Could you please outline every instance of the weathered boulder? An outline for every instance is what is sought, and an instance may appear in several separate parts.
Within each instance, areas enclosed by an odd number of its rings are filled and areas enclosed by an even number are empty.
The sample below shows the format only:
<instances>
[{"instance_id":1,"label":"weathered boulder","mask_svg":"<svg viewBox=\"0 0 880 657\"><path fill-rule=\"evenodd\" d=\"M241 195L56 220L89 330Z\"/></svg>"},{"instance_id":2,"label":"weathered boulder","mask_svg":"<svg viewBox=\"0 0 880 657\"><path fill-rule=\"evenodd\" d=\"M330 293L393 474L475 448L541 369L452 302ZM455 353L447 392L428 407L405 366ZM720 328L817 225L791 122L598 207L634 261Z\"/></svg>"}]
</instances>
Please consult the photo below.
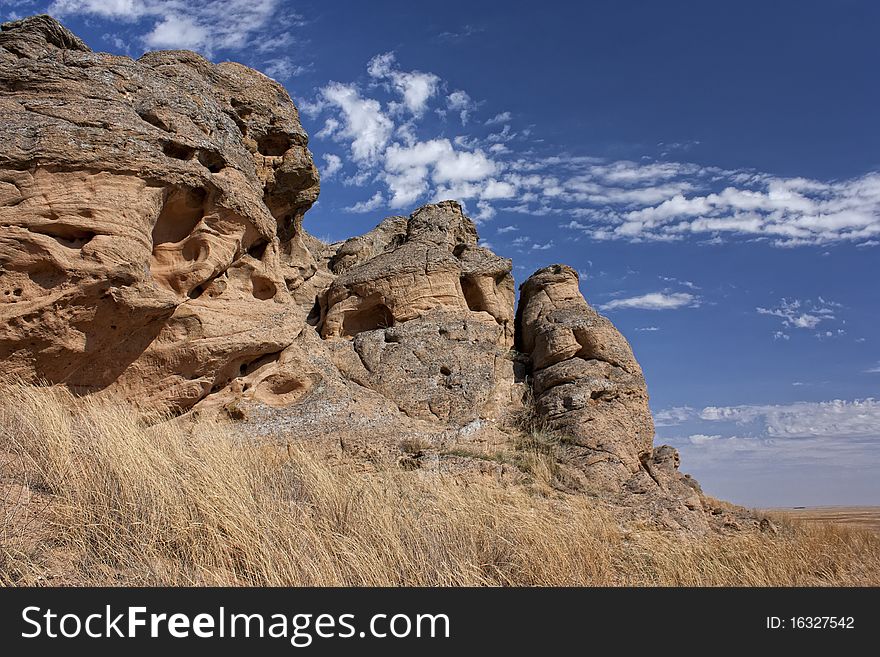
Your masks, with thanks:
<instances>
[{"instance_id":1,"label":"weathered boulder","mask_svg":"<svg viewBox=\"0 0 880 657\"><path fill-rule=\"evenodd\" d=\"M347 377L392 399L406 415L463 425L482 417L500 418L513 401L514 365L509 353L513 343L514 287L510 262L477 245L477 229L455 201L447 201L417 209L407 221L393 216L366 235L343 243L332 266L340 273L327 290L321 332L338 367Z\"/></svg>"},{"instance_id":2,"label":"weathered boulder","mask_svg":"<svg viewBox=\"0 0 880 657\"><path fill-rule=\"evenodd\" d=\"M8 370L27 380L61 382L82 393L118 389L141 402L185 409L266 358L282 351L305 326L289 292L315 273L316 264L302 242L301 217L318 195L318 178L296 110L282 86L259 73L235 63L212 64L191 51L150 52L138 60L94 52L50 17L38 16L2 25L0 38L0 220L0 298L1 302L0 355Z\"/></svg>"},{"instance_id":3,"label":"weathered boulder","mask_svg":"<svg viewBox=\"0 0 880 657\"><path fill-rule=\"evenodd\" d=\"M653 447L654 429L644 377L629 344L611 322L590 307L580 292L578 272L565 265L552 265L536 272L522 285L517 320L517 348L528 355L534 409L539 421L559 435L563 463L576 470L579 486L586 490L603 494L622 506L636 510L635 515L670 528L704 531L709 527L706 511L709 505L696 482L679 471L679 453L670 446Z\"/></svg>"},{"instance_id":4,"label":"weathered boulder","mask_svg":"<svg viewBox=\"0 0 880 657\"><path fill-rule=\"evenodd\" d=\"M517 321L518 350L529 354L535 409L555 429L566 435L571 460L588 475L591 484L600 488L615 489L642 467L642 463L651 453L654 429L644 377L628 343L609 321L590 307L581 295L576 271L564 265L554 265L535 272L522 286Z\"/></svg>"}]
</instances>

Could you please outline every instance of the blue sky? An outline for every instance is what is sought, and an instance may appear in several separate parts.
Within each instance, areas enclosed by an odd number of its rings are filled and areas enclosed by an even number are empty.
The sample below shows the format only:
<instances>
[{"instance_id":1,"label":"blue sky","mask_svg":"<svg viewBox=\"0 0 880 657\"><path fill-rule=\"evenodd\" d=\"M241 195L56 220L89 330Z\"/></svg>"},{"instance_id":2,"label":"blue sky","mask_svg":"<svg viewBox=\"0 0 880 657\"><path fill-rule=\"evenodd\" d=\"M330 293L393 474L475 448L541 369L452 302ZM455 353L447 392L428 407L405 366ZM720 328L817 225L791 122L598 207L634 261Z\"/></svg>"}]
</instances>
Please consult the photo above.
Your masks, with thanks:
<instances>
[{"instance_id":1,"label":"blue sky","mask_svg":"<svg viewBox=\"0 0 880 657\"><path fill-rule=\"evenodd\" d=\"M540 266L563 261L580 270L582 292L628 336L646 373L657 423L657 440L680 448L685 466L711 494L749 505L880 504L880 289L880 132L877 128L880 4L866 1L812 2L504 2L287 2L279 0L73 0L0 2L0 14L7 19L48 10L78 33L92 48L137 57L147 49L194 48L215 61L230 59L249 64L284 83L299 106L323 180L320 202L306 215L306 227L321 238L336 240L364 232L390 214L405 214L433 199L463 200L487 244L513 261L518 283Z\"/></svg>"}]
</instances>

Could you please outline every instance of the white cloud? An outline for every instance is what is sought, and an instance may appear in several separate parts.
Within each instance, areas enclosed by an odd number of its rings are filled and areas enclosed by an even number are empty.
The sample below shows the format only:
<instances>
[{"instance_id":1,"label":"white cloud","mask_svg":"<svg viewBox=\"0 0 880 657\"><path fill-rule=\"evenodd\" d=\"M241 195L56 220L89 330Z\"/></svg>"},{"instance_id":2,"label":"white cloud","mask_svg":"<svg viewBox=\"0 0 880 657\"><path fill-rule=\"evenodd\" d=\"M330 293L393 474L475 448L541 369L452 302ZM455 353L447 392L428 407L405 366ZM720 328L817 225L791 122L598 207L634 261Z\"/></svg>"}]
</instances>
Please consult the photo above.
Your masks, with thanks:
<instances>
[{"instance_id":1,"label":"white cloud","mask_svg":"<svg viewBox=\"0 0 880 657\"><path fill-rule=\"evenodd\" d=\"M658 327L654 326L649 326L645 327L636 328L635 331L648 332L656 332L662 330Z\"/></svg>"},{"instance_id":2,"label":"white cloud","mask_svg":"<svg viewBox=\"0 0 880 657\"><path fill-rule=\"evenodd\" d=\"M656 292L628 298L616 299L599 306L599 310L632 309L655 310L666 310L687 307L697 307L700 303L699 298L693 294L681 292L673 293Z\"/></svg>"},{"instance_id":3,"label":"white cloud","mask_svg":"<svg viewBox=\"0 0 880 657\"><path fill-rule=\"evenodd\" d=\"M388 80L396 91L401 95L404 107L417 118L423 114L430 98L436 94L441 79L434 74L417 71L402 71L397 66L395 57L393 53L388 52L374 57L368 64L368 72L370 76L380 80Z\"/></svg>"},{"instance_id":4,"label":"white cloud","mask_svg":"<svg viewBox=\"0 0 880 657\"><path fill-rule=\"evenodd\" d=\"M323 155L323 157L325 164L321 171L321 177L326 180L332 178L343 166L341 158L337 155L328 153Z\"/></svg>"},{"instance_id":5,"label":"white cloud","mask_svg":"<svg viewBox=\"0 0 880 657\"><path fill-rule=\"evenodd\" d=\"M147 46L158 49L188 49L197 50L205 48L208 43L209 29L186 16L173 15L165 17L156 24L151 32L146 35L144 39Z\"/></svg>"},{"instance_id":6,"label":"white cloud","mask_svg":"<svg viewBox=\"0 0 880 657\"><path fill-rule=\"evenodd\" d=\"M290 57L286 56L268 60L259 67L262 72L273 79L280 80L284 80L302 75L312 70L313 65L296 65Z\"/></svg>"},{"instance_id":7,"label":"white cloud","mask_svg":"<svg viewBox=\"0 0 880 657\"><path fill-rule=\"evenodd\" d=\"M872 373L872 374L876 373L880 373L880 361L876 366L869 368L865 370L865 373Z\"/></svg>"},{"instance_id":8,"label":"white cloud","mask_svg":"<svg viewBox=\"0 0 880 657\"><path fill-rule=\"evenodd\" d=\"M462 90L455 90L447 96L447 106L450 110L459 112L460 121L463 126L467 124L469 119L470 113L476 108L475 104L467 93Z\"/></svg>"},{"instance_id":9,"label":"white cloud","mask_svg":"<svg viewBox=\"0 0 880 657\"><path fill-rule=\"evenodd\" d=\"M698 445L707 443L721 439L721 435L692 434L688 438L688 440L691 444Z\"/></svg>"},{"instance_id":10,"label":"white cloud","mask_svg":"<svg viewBox=\"0 0 880 657\"><path fill-rule=\"evenodd\" d=\"M481 200L477 202L478 214L472 218L478 223L492 219L496 215L496 211L487 201Z\"/></svg>"},{"instance_id":11,"label":"white cloud","mask_svg":"<svg viewBox=\"0 0 880 657\"><path fill-rule=\"evenodd\" d=\"M765 240L773 245L790 247L849 241L857 245L880 244L880 172L845 181L827 182L802 178L784 178L752 171L730 170L684 162L641 160L608 161L589 156L564 153L548 156L529 128L514 129L510 112L499 112L483 123L495 127L487 136L479 125L472 134L425 137L423 119L454 112L466 126L478 105L463 88L440 97L447 84L432 73L402 70L391 52L371 58L368 68L373 83L366 92L354 84L332 83L319 92L317 100L301 107L306 114L328 113L317 137L350 143L351 157L361 169L357 181L386 184L389 201L395 208L411 205L425 199L455 198L465 200L517 199L515 203L497 209L536 217L559 215L568 219L564 225L595 240L674 241L692 239L705 246L736 238ZM400 159L413 160L404 167Z\"/></svg>"},{"instance_id":12,"label":"white cloud","mask_svg":"<svg viewBox=\"0 0 880 657\"><path fill-rule=\"evenodd\" d=\"M515 232L519 230L518 226L510 225L505 225L507 226L500 227L495 231L499 234L503 234L511 232Z\"/></svg>"},{"instance_id":13,"label":"white cloud","mask_svg":"<svg viewBox=\"0 0 880 657\"><path fill-rule=\"evenodd\" d=\"M816 301L808 300L802 301L797 299L791 300L783 298L777 306L770 308L756 307L757 314L781 318L783 327L789 329L814 329L821 323L835 320L837 311L842 305L820 298ZM789 340L789 335L782 331L776 330L773 335L775 339ZM828 335L817 333L816 337L830 337L835 334L827 331Z\"/></svg>"},{"instance_id":14,"label":"white cloud","mask_svg":"<svg viewBox=\"0 0 880 657\"><path fill-rule=\"evenodd\" d=\"M248 46L258 34L265 39L269 21L280 22L279 0L225 0L221 2L206 0L56 0L49 5L47 12L58 17L74 15L94 16L106 19L134 22L146 18L154 22L142 38L145 45L150 48L191 49L200 51L209 56L216 50L237 50Z\"/></svg>"},{"instance_id":15,"label":"white cloud","mask_svg":"<svg viewBox=\"0 0 880 657\"><path fill-rule=\"evenodd\" d=\"M332 118L334 127L330 132L335 140L349 140L352 158L358 164L369 165L378 161L389 141L393 130L393 123L382 111L380 103L373 99L363 97L354 85L332 82L321 90L318 106L329 106L338 110L341 122Z\"/></svg>"},{"instance_id":16,"label":"white cloud","mask_svg":"<svg viewBox=\"0 0 880 657\"><path fill-rule=\"evenodd\" d=\"M768 436L779 438L787 438L880 436L880 401L870 398L862 400L835 400L820 402L798 402L786 405L748 405L721 407L706 407L699 414L700 419L713 422L726 421L741 424L756 422L764 423Z\"/></svg>"},{"instance_id":17,"label":"white cloud","mask_svg":"<svg viewBox=\"0 0 880 657\"><path fill-rule=\"evenodd\" d=\"M480 150L472 152L456 150L448 139L436 139L407 146L394 143L385 151L384 178L392 194L390 205L394 207L407 207L429 191L429 180L438 185L450 184L456 188L438 187L435 197L464 199L483 196L488 187L481 183L496 171L497 165ZM497 198L497 195L485 194L485 198Z\"/></svg>"},{"instance_id":18,"label":"white cloud","mask_svg":"<svg viewBox=\"0 0 880 657\"><path fill-rule=\"evenodd\" d=\"M696 410L688 406L678 406L665 409L654 413L655 426L675 426L680 424L693 417Z\"/></svg>"},{"instance_id":19,"label":"white cloud","mask_svg":"<svg viewBox=\"0 0 880 657\"><path fill-rule=\"evenodd\" d=\"M554 247L554 243L552 240L548 242L543 244L536 243L532 244L531 249L534 250L548 250Z\"/></svg>"},{"instance_id":20,"label":"white cloud","mask_svg":"<svg viewBox=\"0 0 880 657\"><path fill-rule=\"evenodd\" d=\"M352 206L344 208L347 212L356 213L365 213L373 211L383 206L385 202L385 200L381 192L376 192L370 199L356 203Z\"/></svg>"},{"instance_id":21,"label":"white cloud","mask_svg":"<svg viewBox=\"0 0 880 657\"><path fill-rule=\"evenodd\" d=\"M506 111L495 115L484 123L488 126L502 124L511 121L512 115L510 111Z\"/></svg>"}]
</instances>

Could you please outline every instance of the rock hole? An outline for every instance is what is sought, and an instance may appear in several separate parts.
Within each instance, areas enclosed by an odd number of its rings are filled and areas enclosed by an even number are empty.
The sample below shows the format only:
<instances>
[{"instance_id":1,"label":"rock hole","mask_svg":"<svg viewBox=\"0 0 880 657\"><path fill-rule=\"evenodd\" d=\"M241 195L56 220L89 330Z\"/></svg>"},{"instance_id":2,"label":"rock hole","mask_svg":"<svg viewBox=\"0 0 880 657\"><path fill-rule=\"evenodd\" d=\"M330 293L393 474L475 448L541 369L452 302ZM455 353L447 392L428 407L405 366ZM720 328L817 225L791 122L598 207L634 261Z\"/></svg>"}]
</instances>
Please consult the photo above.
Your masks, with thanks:
<instances>
[{"instance_id":1,"label":"rock hole","mask_svg":"<svg viewBox=\"0 0 880 657\"><path fill-rule=\"evenodd\" d=\"M259 239L251 245L247 250L247 254L252 257L258 260L262 260L263 256L264 256L269 243L266 239Z\"/></svg>"},{"instance_id":2,"label":"rock hole","mask_svg":"<svg viewBox=\"0 0 880 657\"><path fill-rule=\"evenodd\" d=\"M142 120L159 129L166 132L171 132L170 127L152 110L138 110L138 114Z\"/></svg>"},{"instance_id":3,"label":"rock hole","mask_svg":"<svg viewBox=\"0 0 880 657\"><path fill-rule=\"evenodd\" d=\"M236 98L231 98L230 103L237 116L243 119L247 119L253 112L253 108L246 103Z\"/></svg>"},{"instance_id":4,"label":"rock hole","mask_svg":"<svg viewBox=\"0 0 880 657\"><path fill-rule=\"evenodd\" d=\"M21 296L23 292L23 288L15 288L12 293L14 296L19 297Z\"/></svg>"},{"instance_id":5,"label":"rock hole","mask_svg":"<svg viewBox=\"0 0 880 657\"><path fill-rule=\"evenodd\" d=\"M280 357L280 351L263 355L251 361L247 361L240 364L238 376L242 377L252 374L264 366L270 363L277 362Z\"/></svg>"},{"instance_id":6,"label":"rock hole","mask_svg":"<svg viewBox=\"0 0 880 657\"><path fill-rule=\"evenodd\" d=\"M362 332L387 328L394 325L394 321L393 316L390 310L386 305L380 303L366 308L361 308L346 314L343 320L342 335L350 337Z\"/></svg>"},{"instance_id":7,"label":"rock hole","mask_svg":"<svg viewBox=\"0 0 880 657\"><path fill-rule=\"evenodd\" d=\"M165 202L152 232L153 247L161 244L179 242L192 233L195 228L202 219L206 193L203 189L195 189L184 187L174 187L167 193Z\"/></svg>"},{"instance_id":8,"label":"rock hole","mask_svg":"<svg viewBox=\"0 0 880 657\"><path fill-rule=\"evenodd\" d=\"M68 224L55 222L55 223L29 227L31 231L40 234L46 235L52 237L60 244L65 247L77 249L81 248L95 237L96 233L92 231Z\"/></svg>"},{"instance_id":9,"label":"rock hole","mask_svg":"<svg viewBox=\"0 0 880 657\"><path fill-rule=\"evenodd\" d=\"M227 163L224 157L220 154L214 151L199 150L197 157L198 161L207 169L212 173L219 173L222 169L226 167Z\"/></svg>"},{"instance_id":10,"label":"rock hole","mask_svg":"<svg viewBox=\"0 0 880 657\"><path fill-rule=\"evenodd\" d=\"M198 299L205 292L206 288L206 284L200 284L195 287L188 292L187 295L190 299Z\"/></svg>"},{"instance_id":11,"label":"rock hole","mask_svg":"<svg viewBox=\"0 0 880 657\"><path fill-rule=\"evenodd\" d=\"M257 140L258 152L265 156L282 156L292 146L292 140L290 136L281 132L270 132Z\"/></svg>"},{"instance_id":12,"label":"rock hole","mask_svg":"<svg viewBox=\"0 0 880 657\"><path fill-rule=\"evenodd\" d=\"M246 123L234 112L227 112L227 114L235 124L239 131L242 137L246 136L248 131Z\"/></svg>"},{"instance_id":13,"label":"rock hole","mask_svg":"<svg viewBox=\"0 0 880 657\"><path fill-rule=\"evenodd\" d=\"M252 293L254 297L260 300L266 300L274 298L277 293L277 288L274 282L269 279L262 276L256 275L252 277Z\"/></svg>"},{"instance_id":14,"label":"rock hole","mask_svg":"<svg viewBox=\"0 0 880 657\"><path fill-rule=\"evenodd\" d=\"M446 366L441 366L440 369L440 374L446 376L448 376L452 374L452 372L450 368Z\"/></svg>"},{"instance_id":15,"label":"rock hole","mask_svg":"<svg viewBox=\"0 0 880 657\"><path fill-rule=\"evenodd\" d=\"M195 154L196 150L193 148L184 144L172 141L166 141L163 146L163 153L167 156L175 159L184 160L190 160Z\"/></svg>"},{"instance_id":16,"label":"rock hole","mask_svg":"<svg viewBox=\"0 0 880 657\"><path fill-rule=\"evenodd\" d=\"M320 323L321 315L321 308L319 299L316 295L314 304L308 315L306 319L306 323L314 327L318 327Z\"/></svg>"},{"instance_id":17,"label":"rock hole","mask_svg":"<svg viewBox=\"0 0 880 657\"><path fill-rule=\"evenodd\" d=\"M460 282L465 301L469 309L474 312L487 311L487 307L485 301L484 296L478 285L471 278L461 277Z\"/></svg>"}]
</instances>

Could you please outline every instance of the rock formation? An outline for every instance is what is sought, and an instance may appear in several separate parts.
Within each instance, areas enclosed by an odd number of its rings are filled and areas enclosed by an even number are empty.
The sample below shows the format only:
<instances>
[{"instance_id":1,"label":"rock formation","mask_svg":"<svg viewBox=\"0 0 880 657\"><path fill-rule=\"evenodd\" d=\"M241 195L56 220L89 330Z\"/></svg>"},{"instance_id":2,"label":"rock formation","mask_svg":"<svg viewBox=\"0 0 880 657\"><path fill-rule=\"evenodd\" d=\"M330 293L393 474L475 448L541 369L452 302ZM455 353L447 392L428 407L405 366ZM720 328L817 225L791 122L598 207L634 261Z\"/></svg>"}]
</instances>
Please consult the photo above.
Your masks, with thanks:
<instances>
[{"instance_id":1,"label":"rock formation","mask_svg":"<svg viewBox=\"0 0 880 657\"><path fill-rule=\"evenodd\" d=\"M706 530L709 505L694 482L678 473L677 455L671 447L652 448L653 428L642 371L624 337L582 299L576 272L560 264L538 271L523 284L517 317L511 263L479 245L476 228L453 200L425 206L408 217L389 217L368 234L328 246L305 233L301 218L318 196L319 180L296 109L281 85L239 63L211 63L190 51L149 52L138 60L94 52L52 18L39 16L2 25L0 40L0 236L0 356L6 373L27 381L66 385L78 394L120 395L150 410L223 412L244 424L246 433L291 440L338 440L342 453L427 470L473 470L504 478L519 477L516 463L467 457L474 447L510 441L511 417L522 412L523 399L533 398L534 413L560 441L560 461L572 476L570 488L604 496L620 506L653 514L668 526Z\"/></svg>"}]
</instances>

